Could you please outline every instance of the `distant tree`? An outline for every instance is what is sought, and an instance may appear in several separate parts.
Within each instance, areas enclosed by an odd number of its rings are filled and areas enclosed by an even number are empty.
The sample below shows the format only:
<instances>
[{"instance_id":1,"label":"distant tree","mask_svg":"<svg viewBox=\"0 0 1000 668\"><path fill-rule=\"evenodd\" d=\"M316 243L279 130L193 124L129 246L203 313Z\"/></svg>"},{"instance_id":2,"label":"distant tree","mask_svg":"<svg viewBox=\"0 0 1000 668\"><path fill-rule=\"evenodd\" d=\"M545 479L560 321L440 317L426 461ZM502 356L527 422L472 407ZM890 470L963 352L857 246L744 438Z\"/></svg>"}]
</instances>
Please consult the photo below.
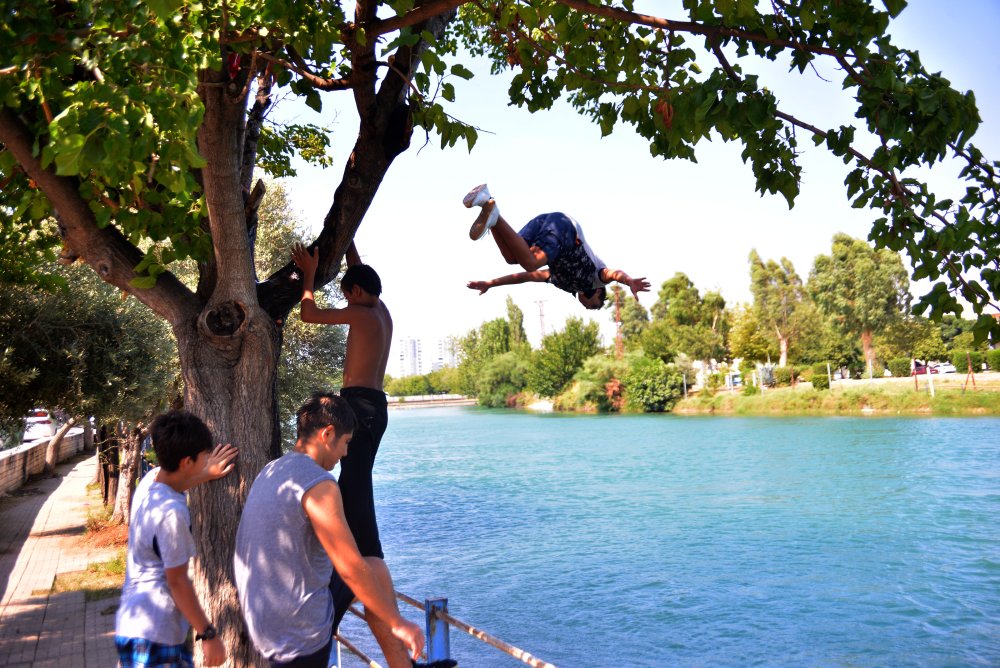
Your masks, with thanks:
<instances>
[{"instance_id":1,"label":"distant tree","mask_svg":"<svg viewBox=\"0 0 1000 668\"><path fill-rule=\"evenodd\" d=\"M870 371L874 360L873 335L884 330L909 310L909 283L906 270L898 253L888 250L875 250L867 243L844 234L836 234L833 239L831 255L816 256L809 280L809 291L821 310L833 317L842 331L860 337L865 363Z\"/></svg>"},{"instance_id":2,"label":"distant tree","mask_svg":"<svg viewBox=\"0 0 1000 668\"><path fill-rule=\"evenodd\" d=\"M653 319L642 335L642 347L648 355L659 358L667 362L673 359L677 353L683 353L704 361L723 357L725 353L725 301L718 292L708 292L702 297L696 287L684 273L678 273L661 285L656 303L651 308Z\"/></svg>"},{"instance_id":3,"label":"distant tree","mask_svg":"<svg viewBox=\"0 0 1000 668\"><path fill-rule=\"evenodd\" d=\"M506 296L506 306L507 320L509 327L509 348L512 350L528 346L527 337L524 328L524 315L522 310L516 305L511 296Z\"/></svg>"},{"instance_id":4,"label":"distant tree","mask_svg":"<svg viewBox=\"0 0 1000 668\"><path fill-rule=\"evenodd\" d=\"M394 396L419 396L433 394L433 389L426 375L413 375L392 380L391 384L386 389L387 393Z\"/></svg>"},{"instance_id":5,"label":"distant tree","mask_svg":"<svg viewBox=\"0 0 1000 668\"><path fill-rule=\"evenodd\" d=\"M681 374L674 365L666 364L661 359L642 356L637 356L630 360L630 366L623 379L623 387L628 404L632 409L647 412L656 412L669 411L682 396L683 382Z\"/></svg>"},{"instance_id":6,"label":"distant tree","mask_svg":"<svg viewBox=\"0 0 1000 668\"><path fill-rule=\"evenodd\" d=\"M638 300L633 297L617 284L613 284L609 290L604 307L610 311L612 322L616 322L616 304L620 310L618 314L621 320L621 331L624 347L628 350L640 347L642 333L649 324L649 313Z\"/></svg>"},{"instance_id":7,"label":"distant tree","mask_svg":"<svg viewBox=\"0 0 1000 668\"><path fill-rule=\"evenodd\" d=\"M779 353L778 367L785 367L788 363L789 344L798 334L802 326L801 307L808 297L803 284L790 261L783 257L779 263L772 260L764 262L754 248L749 255L751 286L757 319L761 326L777 337Z\"/></svg>"},{"instance_id":8,"label":"distant tree","mask_svg":"<svg viewBox=\"0 0 1000 668\"><path fill-rule=\"evenodd\" d=\"M776 356L777 350L773 336L769 337L759 323L756 310L746 304L736 306L733 312L733 322L729 338L729 350L732 358L740 358L749 362L764 362L772 356Z\"/></svg>"},{"instance_id":9,"label":"distant tree","mask_svg":"<svg viewBox=\"0 0 1000 668\"><path fill-rule=\"evenodd\" d=\"M917 316L903 317L892 323L875 338L874 344L878 358L886 361L897 358L928 360L938 360L947 358L947 350L941 335L941 327L928 319Z\"/></svg>"},{"instance_id":10,"label":"distant tree","mask_svg":"<svg viewBox=\"0 0 1000 668\"><path fill-rule=\"evenodd\" d=\"M471 330L457 342L460 360L459 365L460 389L462 393L471 396L477 396L477 384L479 373L486 364L495 357L511 350L511 327L509 322L502 317L484 323L477 329Z\"/></svg>"},{"instance_id":11,"label":"distant tree","mask_svg":"<svg viewBox=\"0 0 1000 668\"><path fill-rule=\"evenodd\" d=\"M586 359L599 351L599 328L596 322L583 323L579 318L572 317L567 319L564 329L547 335L543 338L540 349L533 354L531 360L531 367L528 374L528 387L544 397L556 397L581 367Z\"/></svg>"},{"instance_id":12,"label":"distant tree","mask_svg":"<svg viewBox=\"0 0 1000 668\"><path fill-rule=\"evenodd\" d=\"M518 351L510 351L493 358L482 367L477 380L477 387L478 403L483 406L494 407L503 407L508 405L508 401L511 397L524 391L528 384L528 376L531 366L530 358Z\"/></svg>"}]
</instances>

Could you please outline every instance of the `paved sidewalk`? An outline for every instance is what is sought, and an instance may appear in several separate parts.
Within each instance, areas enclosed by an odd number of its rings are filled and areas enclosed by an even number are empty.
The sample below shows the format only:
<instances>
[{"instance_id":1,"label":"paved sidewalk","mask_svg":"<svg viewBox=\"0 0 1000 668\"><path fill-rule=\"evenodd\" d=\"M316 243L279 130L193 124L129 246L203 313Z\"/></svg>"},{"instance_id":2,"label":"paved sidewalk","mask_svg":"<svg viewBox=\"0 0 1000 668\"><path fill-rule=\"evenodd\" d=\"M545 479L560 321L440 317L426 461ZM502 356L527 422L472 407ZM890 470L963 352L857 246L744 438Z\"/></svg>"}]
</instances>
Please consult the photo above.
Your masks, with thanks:
<instances>
[{"instance_id":1,"label":"paved sidewalk","mask_svg":"<svg viewBox=\"0 0 1000 668\"><path fill-rule=\"evenodd\" d=\"M88 511L99 506L100 500L94 495L88 495L86 487L93 480L96 469L96 455L84 456L57 466L58 477L30 481L19 490L0 500L0 582L4 583L0 607L0 666L11 668L75 667L90 668L114 666L118 660L114 645L114 612L118 601L117 596L87 603L83 592L50 593L56 574L83 570L91 563L114 558L115 549L90 549L76 544L84 532Z\"/></svg>"}]
</instances>

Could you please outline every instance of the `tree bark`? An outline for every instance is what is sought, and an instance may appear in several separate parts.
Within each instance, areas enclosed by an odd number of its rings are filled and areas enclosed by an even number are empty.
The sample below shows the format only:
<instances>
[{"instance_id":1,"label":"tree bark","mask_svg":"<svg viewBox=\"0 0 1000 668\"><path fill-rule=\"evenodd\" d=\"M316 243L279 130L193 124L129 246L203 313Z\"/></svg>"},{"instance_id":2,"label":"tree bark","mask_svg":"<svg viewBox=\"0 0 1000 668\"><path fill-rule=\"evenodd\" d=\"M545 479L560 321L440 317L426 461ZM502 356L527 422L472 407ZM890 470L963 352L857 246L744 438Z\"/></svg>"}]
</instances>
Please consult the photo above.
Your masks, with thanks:
<instances>
[{"instance_id":1,"label":"tree bark","mask_svg":"<svg viewBox=\"0 0 1000 668\"><path fill-rule=\"evenodd\" d=\"M61 443L65 435L73 425L74 421L70 419L58 429L54 436L50 440L46 449L46 457L44 470L46 474L51 475L55 474L55 468L58 463L58 454Z\"/></svg>"},{"instance_id":2,"label":"tree bark","mask_svg":"<svg viewBox=\"0 0 1000 668\"><path fill-rule=\"evenodd\" d=\"M864 329L861 334L863 353L869 375L871 375L874 361L874 351L872 341L873 337L873 333L871 329Z\"/></svg>"},{"instance_id":3,"label":"tree bark","mask_svg":"<svg viewBox=\"0 0 1000 668\"><path fill-rule=\"evenodd\" d=\"M83 424L84 450L89 452L94 449L94 435L92 426L90 421L86 416L83 420Z\"/></svg>"},{"instance_id":4,"label":"tree bark","mask_svg":"<svg viewBox=\"0 0 1000 668\"><path fill-rule=\"evenodd\" d=\"M127 435L123 433L119 436L122 446L119 451L121 464L118 479L117 491L114 508L111 518L111 524L128 524L130 519L132 495L137 477L141 440L140 429L132 428Z\"/></svg>"},{"instance_id":5,"label":"tree bark","mask_svg":"<svg viewBox=\"0 0 1000 668\"><path fill-rule=\"evenodd\" d=\"M102 427L103 441L103 450L101 455L104 483L102 488L103 494L103 505L107 506L114 501L117 495L119 467L119 444L113 430L109 430L106 425Z\"/></svg>"},{"instance_id":6,"label":"tree bark","mask_svg":"<svg viewBox=\"0 0 1000 668\"><path fill-rule=\"evenodd\" d=\"M780 349L779 367L783 367L787 366L788 359L789 337L783 336L779 332L778 336L779 340L779 351Z\"/></svg>"}]
</instances>

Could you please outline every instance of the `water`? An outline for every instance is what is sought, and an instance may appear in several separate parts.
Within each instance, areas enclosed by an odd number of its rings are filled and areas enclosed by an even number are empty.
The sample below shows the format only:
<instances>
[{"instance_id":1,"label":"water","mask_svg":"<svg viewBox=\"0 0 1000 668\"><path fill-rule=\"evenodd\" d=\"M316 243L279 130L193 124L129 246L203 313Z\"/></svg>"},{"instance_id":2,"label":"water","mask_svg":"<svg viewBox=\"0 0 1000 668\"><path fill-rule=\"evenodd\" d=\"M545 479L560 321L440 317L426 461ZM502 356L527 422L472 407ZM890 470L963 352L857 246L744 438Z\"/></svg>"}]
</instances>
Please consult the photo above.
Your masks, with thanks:
<instances>
[{"instance_id":1,"label":"water","mask_svg":"<svg viewBox=\"0 0 1000 668\"><path fill-rule=\"evenodd\" d=\"M376 494L384 547L398 589L417 597L447 596L452 614L562 668L596 666L998 666L1000 656L1000 419L708 418L661 416L545 416L474 409L395 410L376 465ZM524 665L454 629L451 651L462 667ZM365 636L350 615L342 630L351 638ZM404 614L420 621L420 612L404 605Z\"/></svg>"}]
</instances>

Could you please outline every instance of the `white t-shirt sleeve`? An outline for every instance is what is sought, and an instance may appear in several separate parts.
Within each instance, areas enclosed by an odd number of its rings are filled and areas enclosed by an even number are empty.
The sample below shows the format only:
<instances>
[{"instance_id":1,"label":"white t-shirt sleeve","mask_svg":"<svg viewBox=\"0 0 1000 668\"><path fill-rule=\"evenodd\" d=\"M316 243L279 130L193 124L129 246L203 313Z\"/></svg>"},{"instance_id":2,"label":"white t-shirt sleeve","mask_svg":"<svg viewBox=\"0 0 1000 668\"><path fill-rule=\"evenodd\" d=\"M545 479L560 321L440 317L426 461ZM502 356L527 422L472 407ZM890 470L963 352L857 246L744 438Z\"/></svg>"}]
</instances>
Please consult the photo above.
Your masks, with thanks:
<instances>
[{"instance_id":1,"label":"white t-shirt sleeve","mask_svg":"<svg viewBox=\"0 0 1000 668\"><path fill-rule=\"evenodd\" d=\"M598 256L594 252L585 239L582 228L576 219L571 218L576 229L577 236L585 252L593 263L596 269L596 273L594 278L593 287L597 288L605 285L605 282L600 279L601 271L607 267L606 263Z\"/></svg>"},{"instance_id":2,"label":"white t-shirt sleeve","mask_svg":"<svg viewBox=\"0 0 1000 668\"><path fill-rule=\"evenodd\" d=\"M156 529L156 536L164 568L172 568L183 565L196 555L195 543L191 531L189 514L176 507L167 507Z\"/></svg>"}]
</instances>

